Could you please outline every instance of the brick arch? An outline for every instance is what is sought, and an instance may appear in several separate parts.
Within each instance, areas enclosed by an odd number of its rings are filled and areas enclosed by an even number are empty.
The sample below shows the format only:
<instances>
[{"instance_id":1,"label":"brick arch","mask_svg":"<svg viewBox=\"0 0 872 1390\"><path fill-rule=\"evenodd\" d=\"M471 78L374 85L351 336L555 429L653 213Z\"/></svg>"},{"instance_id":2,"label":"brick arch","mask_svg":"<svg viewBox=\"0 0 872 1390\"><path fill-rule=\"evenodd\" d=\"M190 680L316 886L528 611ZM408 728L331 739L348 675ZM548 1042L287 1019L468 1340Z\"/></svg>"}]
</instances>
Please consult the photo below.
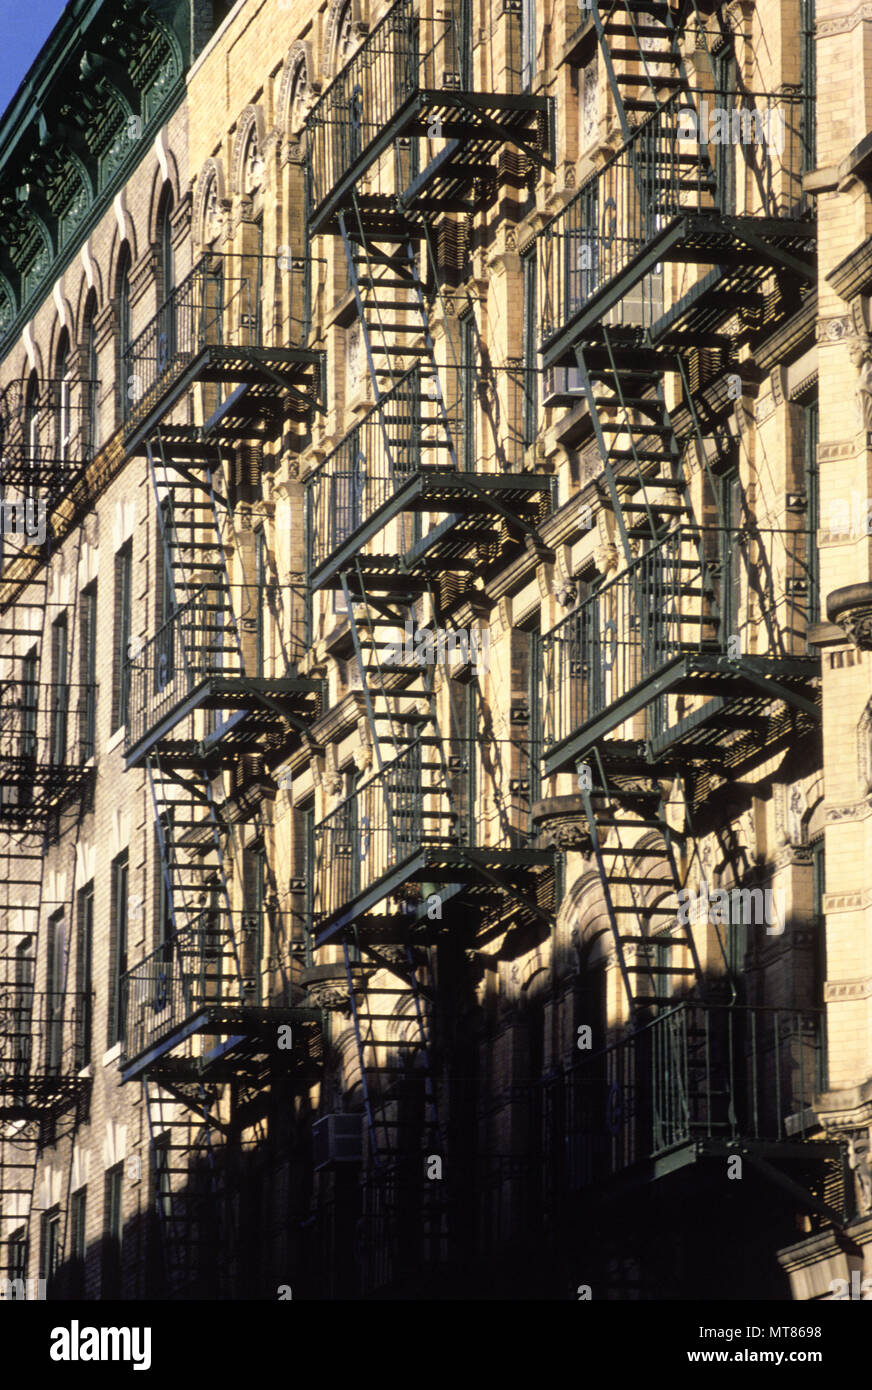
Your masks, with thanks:
<instances>
[{"instance_id":1,"label":"brick arch","mask_svg":"<svg viewBox=\"0 0 872 1390\"><path fill-rule=\"evenodd\" d=\"M359 1057L354 1027L350 1023L333 1041L332 1046L338 1065L337 1069L342 1076L342 1089L349 1092L362 1085Z\"/></svg>"},{"instance_id":2,"label":"brick arch","mask_svg":"<svg viewBox=\"0 0 872 1390\"><path fill-rule=\"evenodd\" d=\"M308 99L319 95L322 83L317 79L312 44L305 40L297 40L288 51L284 66L280 85L277 105L279 130L284 134L291 134L294 123L294 112L292 106L292 98L301 73L305 71L305 79L299 90L303 91Z\"/></svg>"},{"instance_id":3,"label":"brick arch","mask_svg":"<svg viewBox=\"0 0 872 1390\"><path fill-rule=\"evenodd\" d=\"M229 211L229 207L223 160L219 155L206 160L196 181L194 192L192 223L192 236L198 246L210 245L215 238L208 238L206 222L206 212L211 186L215 183L218 201L226 215Z\"/></svg>"},{"instance_id":4,"label":"brick arch","mask_svg":"<svg viewBox=\"0 0 872 1390\"><path fill-rule=\"evenodd\" d=\"M341 24L347 7L350 6L352 30L362 37L367 27L361 0L331 0L324 32L324 46L321 57L321 68L323 76L328 79L336 74L342 65L338 62L337 47Z\"/></svg>"},{"instance_id":5,"label":"brick arch","mask_svg":"<svg viewBox=\"0 0 872 1390\"><path fill-rule=\"evenodd\" d=\"M59 315L55 315L51 324L47 353L48 376L53 378L56 373L57 361L60 344L65 332L67 336L70 351L76 351L78 344L75 317L70 300L65 293L62 297L65 310L63 322Z\"/></svg>"},{"instance_id":6,"label":"brick arch","mask_svg":"<svg viewBox=\"0 0 872 1390\"><path fill-rule=\"evenodd\" d=\"M112 243L109 259L109 269L106 286L106 295L109 300L114 299L117 294L118 275L120 266L123 248L127 246L130 256L130 265L135 264L137 258L136 231L129 213L125 219L127 235L122 237L116 224L113 234Z\"/></svg>"},{"instance_id":7,"label":"brick arch","mask_svg":"<svg viewBox=\"0 0 872 1390\"><path fill-rule=\"evenodd\" d=\"M558 968L570 965L577 969L582 956L586 956L591 963L601 958L610 959L613 954L610 922L599 876L595 870L586 870L572 885L566 894L557 916L554 949L557 957L556 964Z\"/></svg>"},{"instance_id":8,"label":"brick arch","mask_svg":"<svg viewBox=\"0 0 872 1390\"><path fill-rule=\"evenodd\" d=\"M253 129L256 133L259 148L265 160L266 123L262 105L254 104L245 107L240 116L234 140L231 165L231 195L245 195L246 191L243 186L243 167L246 149Z\"/></svg>"},{"instance_id":9,"label":"brick arch","mask_svg":"<svg viewBox=\"0 0 872 1390\"><path fill-rule=\"evenodd\" d=\"M81 341L84 330L87 306L89 299L93 294L95 302L95 314L99 314L105 300L104 295L103 278L100 266L95 261L94 266L95 273L93 285L89 285L87 277L84 273L79 278L78 286L75 298L75 307L74 320L76 328L76 339Z\"/></svg>"},{"instance_id":10,"label":"brick arch","mask_svg":"<svg viewBox=\"0 0 872 1390\"><path fill-rule=\"evenodd\" d=\"M414 1000L407 991L401 994L393 1010L393 1016L387 1026L387 1038L390 1043L396 1046L409 1046L415 1043L417 1037L420 1042L420 1035L417 1028L417 1017Z\"/></svg>"},{"instance_id":11,"label":"brick arch","mask_svg":"<svg viewBox=\"0 0 872 1390\"><path fill-rule=\"evenodd\" d=\"M10 321L13 321L19 307L17 298L8 279L0 271L0 303L4 302L8 304L10 313Z\"/></svg>"},{"instance_id":12,"label":"brick arch","mask_svg":"<svg viewBox=\"0 0 872 1390\"><path fill-rule=\"evenodd\" d=\"M168 188L171 192L174 210L178 208L182 199L182 194L176 159L171 151L166 152L166 177L160 166L156 169L152 180L148 204L148 243L153 246L157 243L159 236L159 221L162 204Z\"/></svg>"}]
</instances>

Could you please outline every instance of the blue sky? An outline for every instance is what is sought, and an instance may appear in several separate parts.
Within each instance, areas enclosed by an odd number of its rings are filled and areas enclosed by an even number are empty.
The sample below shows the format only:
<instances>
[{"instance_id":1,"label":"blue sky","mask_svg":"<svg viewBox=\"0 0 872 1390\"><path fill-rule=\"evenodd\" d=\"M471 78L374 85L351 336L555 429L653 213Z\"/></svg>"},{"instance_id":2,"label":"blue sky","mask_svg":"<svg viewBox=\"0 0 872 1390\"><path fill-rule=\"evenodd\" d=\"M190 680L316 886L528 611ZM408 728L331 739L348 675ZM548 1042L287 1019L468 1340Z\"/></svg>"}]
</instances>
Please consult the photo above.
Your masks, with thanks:
<instances>
[{"instance_id":1,"label":"blue sky","mask_svg":"<svg viewBox=\"0 0 872 1390\"><path fill-rule=\"evenodd\" d=\"M0 0L0 115L4 112L44 42L65 8L65 0Z\"/></svg>"}]
</instances>

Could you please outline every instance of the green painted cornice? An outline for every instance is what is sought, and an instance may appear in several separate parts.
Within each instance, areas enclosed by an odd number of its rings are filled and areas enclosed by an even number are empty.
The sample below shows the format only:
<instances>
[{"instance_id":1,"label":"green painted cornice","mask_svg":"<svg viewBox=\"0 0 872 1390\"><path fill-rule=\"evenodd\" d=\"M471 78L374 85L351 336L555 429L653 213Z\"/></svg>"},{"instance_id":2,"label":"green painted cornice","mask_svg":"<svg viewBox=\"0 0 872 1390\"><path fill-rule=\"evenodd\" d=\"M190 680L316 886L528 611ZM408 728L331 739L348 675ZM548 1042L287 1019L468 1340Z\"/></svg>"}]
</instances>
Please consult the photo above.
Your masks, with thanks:
<instances>
[{"instance_id":1,"label":"green painted cornice","mask_svg":"<svg viewBox=\"0 0 872 1390\"><path fill-rule=\"evenodd\" d=\"M23 329L152 145L157 132L184 99L186 73L193 59L191 36L196 33L198 48L204 35L204 13L212 14L209 0L70 0L0 121L0 361L13 346Z\"/></svg>"}]
</instances>

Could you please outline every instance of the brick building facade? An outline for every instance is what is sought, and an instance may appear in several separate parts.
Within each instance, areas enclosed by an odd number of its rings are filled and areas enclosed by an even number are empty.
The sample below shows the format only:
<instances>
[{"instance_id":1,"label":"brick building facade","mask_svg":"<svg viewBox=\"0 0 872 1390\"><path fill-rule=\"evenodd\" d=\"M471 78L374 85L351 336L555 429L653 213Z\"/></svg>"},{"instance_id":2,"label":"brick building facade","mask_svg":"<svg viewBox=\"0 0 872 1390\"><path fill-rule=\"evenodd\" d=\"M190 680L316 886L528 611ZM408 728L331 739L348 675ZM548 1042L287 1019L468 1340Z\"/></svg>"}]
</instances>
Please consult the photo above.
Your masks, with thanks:
<instances>
[{"instance_id":1,"label":"brick building facade","mask_svg":"<svg viewBox=\"0 0 872 1390\"><path fill-rule=\"evenodd\" d=\"M866 141L868 17L830 2L588 6L545 0L358 3L72 0L0 126L0 397L3 546L0 595L0 1278L46 1280L50 1298L310 1297L833 1298L853 1271L872 1275L872 925L863 864L872 761L869 697L872 214Z\"/></svg>"}]
</instances>

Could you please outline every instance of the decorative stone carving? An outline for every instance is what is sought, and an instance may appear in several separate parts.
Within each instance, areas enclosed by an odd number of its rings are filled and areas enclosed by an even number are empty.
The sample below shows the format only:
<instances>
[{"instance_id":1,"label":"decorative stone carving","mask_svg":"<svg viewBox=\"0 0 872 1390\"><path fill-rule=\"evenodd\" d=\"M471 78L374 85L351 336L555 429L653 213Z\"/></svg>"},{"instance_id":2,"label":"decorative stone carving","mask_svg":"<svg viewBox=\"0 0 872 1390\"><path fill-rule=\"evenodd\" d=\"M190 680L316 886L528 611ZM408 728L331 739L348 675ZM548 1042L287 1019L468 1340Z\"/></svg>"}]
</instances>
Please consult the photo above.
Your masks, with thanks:
<instances>
[{"instance_id":1,"label":"decorative stone carving","mask_svg":"<svg viewBox=\"0 0 872 1390\"><path fill-rule=\"evenodd\" d=\"M842 316L819 320L816 330L816 336L817 340L831 343L840 341L848 331L848 321L846 317Z\"/></svg>"},{"instance_id":2,"label":"decorative stone carving","mask_svg":"<svg viewBox=\"0 0 872 1390\"><path fill-rule=\"evenodd\" d=\"M355 764L359 771L365 774L371 769L373 762L373 747L369 738L365 720L358 722L358 730L360 741L353 754Z\"/></svg>"},{"instance_id":3,"label":"decorative stone carving","mask_svg":"<svg viewBox=\"0 0 872 1390\"><path fill-rule=\"evenodd\" d=\"M827 597L826 608L829 621L839 626L859 650L872 650L872 583L865 581L843 587L831 592ZM872 390L872 359L870 359L870 390ZM872 411L872 394L867 403Z\"/></svg>"},{"instance_id":4,"label":"decorative stone carving","mask_svg":"<svg viewBox=\"0 0 872 1390\"><path fill-rule=\"evenodd\" d=\"M856 1131L848 1136L848 1163L854 1174L855 1189L858 1214L864 1217L872 1213L872 1125L868 1129Z\"/></svg>"},{"instance_id":5,"label":"decorative stone carving","mask_svg":"<svg viewBox=\"0 0 872 1390\"><path fill-rule=\"evenodd\" d=\"M618 565L618 551L616 546L613 542L609 541L596 546L594 552L594 560L600 574L605 575L617 571Z\"/></svg>"},{"instance_id":6,"label":"decorative stone carving","mask_svg":"<svg viewBox=\"0 0 872 1390\"><path fill-rule=\"evenodd\" d=\"M591 842L582 796L577 794L548 798L535 804L532 809L533 824L539 828L544 842L564 851L590 852Z\"/></svg>"},{"instance_id":7,"label":"decorative stone carving","mask_svg":"<svg viewBox=\"0 0 872 1390\"><path fill-rule=\"evenodd\" d=\"M867 432L872 430L872 338L867 334L855 339L850 348L851 361L857 367L859 375L856 390L857 410L859 427Z\"/></svg>"},{"instance_id":8,"label":"decorative stone carving","mask_svg":"<svg viewBox=\"0 0 872 1390\"><path fill-rule=\"evenodd\" d=\"M872 791L872 699L867 704L858 723L857 736L857 760L858 776L862 792L866 794Z\"/></svg>"},{"instance_id":9,"label":"decorative stone carving","mask_svg":"<svg viewBox=\"0 0 872 1390\"><path fill-rule=\"evenodd\" d=\"M564 576L560 576L555 588L555 596L558 602L562 607L567 608L571 607L575 603L577 596L577 587L572 579Z\"/></svg>"},{"instance_id":10,"label":"decorative stone carving","mask_svg":"<svg viewBox=\"0 0 872 1390\"><path fill-rule=\"evenodd\" d=\"M240 118L234 145L232 173L232 193L250 196L262 183L264 168L264 152L266 141L266 131L263 110L260 105L249 105L244 110Z\"/></svg>"},{"instance_id":11,"label":"decorative stone carving","mask_svg":"<svg viewBox=\"0 0 872 1390\"><path fill-rule=\"evenodd\" d=\"M350 1003L347 989L343 990L338 987L325 984L316 984L309 987L308 992L308 999L310 1007L331 1011L350 1011Z\"/></svg>"},{"instance_id":12,"label":"decorative stone carving","mask_svg":"<svg viewBox=\"0 0 872 1390\"><path fill-rule=\"evenodd\" d=\"M581 111L580 115L581 123L581 148L585 150L593 141L596 134L597 101L598 87L598 58L595 51L594 57L583 69Z\"/></svg>"},{"instance_id":13,"label":"decorative stone carving","mask_svg":"<svg viewBox=\"0 0 872 1390\"><path fill-rule=\"evenodd\" d=\"M287 56L280 86L277 107L281 117L287 121L285 129L293 131L301 125L320 92L321 82L312 79L315 70L311 44L304 40L297 40L291 47Z\"/></svg>"},{"instance_id":14,"label":"decorative stone carving","mask_svg":"<svg viewBox=\"0 0 872 1390\"><path fill-rule=\"evenodd\" d=\"M343 785L343 778L337 767L337 754L336 747L332 745L327 749L324 768L323 784L327 792L332 796L338 796L341 792Z\"/></svg>"}]
</instances>

